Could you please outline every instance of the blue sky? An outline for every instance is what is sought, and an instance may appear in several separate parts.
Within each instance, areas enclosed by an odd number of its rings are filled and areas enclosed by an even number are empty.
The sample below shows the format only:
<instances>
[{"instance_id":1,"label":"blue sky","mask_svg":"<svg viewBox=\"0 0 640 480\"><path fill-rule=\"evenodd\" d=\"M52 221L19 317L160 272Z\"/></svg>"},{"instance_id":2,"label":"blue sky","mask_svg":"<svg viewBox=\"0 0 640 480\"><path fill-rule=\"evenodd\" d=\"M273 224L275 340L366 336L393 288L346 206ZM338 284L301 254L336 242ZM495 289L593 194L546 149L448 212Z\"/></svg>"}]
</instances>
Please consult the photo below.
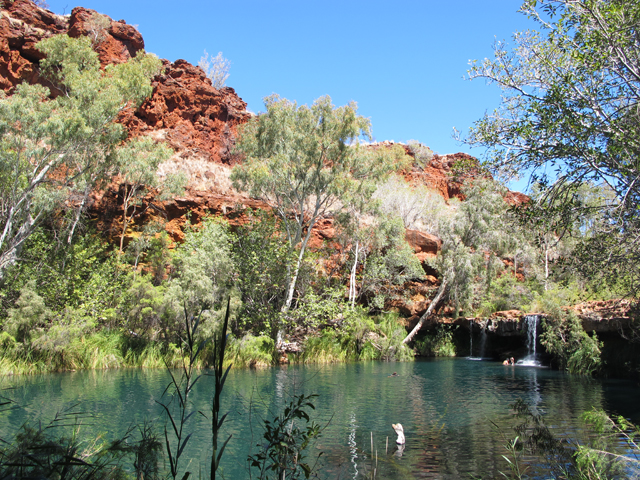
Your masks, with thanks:
<instances>
[{"instance_id":1,"label":"blue sky","mask_svg":"<svg viewBox=\"0 0 640 480\"><path fill-rule=\"evenodd\" d=\"M322 95L330 95L335 105L342 105L354 99L359 105L359 113L371 119L375 140L419 140L440 154L466 152L481 158L484 151L460 144L452 138L453 126L464 133L487 110L493 110L500 102L500 90L479 80L464 80L469 60L491 56L493 40L510 40L513 31L536 27L524 15L517 13L520 0L457 0L386 1L246 0L219 1L79 0L47 0L54 13L68 13L78 4L137 26L144 37L147 50L172 61L182 58L196 65L205 49L213 55L220 51L232 62L228 83L255 113L263 110L262 98L272 93L307 105ZM523 183L511 186L519 190Z\"/></svg>"}]
</instances>

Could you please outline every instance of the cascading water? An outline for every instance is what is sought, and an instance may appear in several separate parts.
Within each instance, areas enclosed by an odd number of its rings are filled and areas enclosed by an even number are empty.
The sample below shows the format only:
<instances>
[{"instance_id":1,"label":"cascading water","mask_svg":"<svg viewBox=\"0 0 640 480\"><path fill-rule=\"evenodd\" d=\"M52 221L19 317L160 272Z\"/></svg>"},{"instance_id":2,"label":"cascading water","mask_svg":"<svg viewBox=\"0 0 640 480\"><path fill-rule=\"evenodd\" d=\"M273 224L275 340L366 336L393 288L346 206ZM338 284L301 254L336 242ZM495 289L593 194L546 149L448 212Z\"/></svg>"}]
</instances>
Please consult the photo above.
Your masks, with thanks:
<instances>
[{"instance_id":1,"label":"cascading water","mask_svg":"<svg viewBox=\"0 0 640 480\"><path fill-rule=\"evenodd\" d=\"M481 330L480 349L480 358L484 358L485 354L487 336L486 329L487 323L486 323L482 326Z\"/></svg>"},{"instance_id":2,"label":"cascading water","mask_svg":"<svg viewBox=\"0 0 640 480\"><path fill-rule=\"evenodd\" d=\"M471 318L469 321L470 341L470 345L469 356L465 357L470 360L482 360L484 356L486 343L486 333L485 329L486 325L478 325L481 329L480 347L479 356L475 357L473 355L473 331L475 323Z\"/></svg>"},{"instance_id":3,"label":"cascading water","mask_svg":"<svg viewBox=\"0 0 640 480\"><path fill-rule=\"evenodd\" d=\"M537 328L540 317L539 315L527 315L524 317L524 321L527 332L527 339L526 343L528 352L526 357L520 360L518 360L517 365L528 366L541 366L541 363L536 358Z\"/></svg>"}]
</instances>

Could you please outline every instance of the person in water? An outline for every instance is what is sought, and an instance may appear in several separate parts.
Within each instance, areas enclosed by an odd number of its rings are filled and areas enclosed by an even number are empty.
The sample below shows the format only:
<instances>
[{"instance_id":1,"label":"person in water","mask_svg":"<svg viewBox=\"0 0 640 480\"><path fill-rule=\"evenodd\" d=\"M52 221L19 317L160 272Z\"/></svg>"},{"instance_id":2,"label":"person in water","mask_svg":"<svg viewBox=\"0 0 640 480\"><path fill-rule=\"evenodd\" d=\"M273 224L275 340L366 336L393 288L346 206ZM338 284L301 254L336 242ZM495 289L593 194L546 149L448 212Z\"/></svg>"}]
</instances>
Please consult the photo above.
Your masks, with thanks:
<instances>
[{"instance_id":1,"label":"person in water","mask_svg":"<svg viewBox=\"0 0 640 480\"><path fill-rule=\"evenodd\" d=\"M388 376L392 377L395 377L400 376L395 372L392 372L394 373Z\"/></svg>"},{"instance_id":2,"label":"person in water","mask_svg":"<svg viewBox=\"0 0 640 480\"><path fill-rule=\"evenodd\" d=\"M514 357L511 357L510 359L510 363L511 365L515 365L515 362Z\"/></svg>"}]
</instances>

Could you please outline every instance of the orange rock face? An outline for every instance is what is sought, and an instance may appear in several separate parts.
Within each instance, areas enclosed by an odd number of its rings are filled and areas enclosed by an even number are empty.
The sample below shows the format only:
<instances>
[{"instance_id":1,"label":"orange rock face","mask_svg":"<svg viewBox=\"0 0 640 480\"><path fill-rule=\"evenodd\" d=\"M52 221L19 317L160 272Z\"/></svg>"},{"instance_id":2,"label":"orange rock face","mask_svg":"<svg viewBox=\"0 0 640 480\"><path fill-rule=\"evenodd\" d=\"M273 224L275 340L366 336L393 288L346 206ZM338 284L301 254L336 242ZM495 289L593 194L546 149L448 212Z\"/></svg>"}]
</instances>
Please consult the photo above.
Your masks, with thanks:
<instances>
[{"instance_id":1,"label":"orange rock face","mask_svg":"<svg viewBox=\"0 0 640 480\"><path fill-rule=\"evenodd\" d=\"M133 27L121 21L117 22L92 10L79 7L74 8L70 16L62 16L38 7L29 0L6 1L7 6L1 10L0 25L0 88L8 93L19 83L25 81L32 84L40 82L37 63L44 55L35 47L38 42L53 35L65 33L74 38L85 35L95 38L94 47L99 56L102 65L125 62L134 56L139 51L144 49L144 42L139 32Z\"/></svg>"},{"instance_id":2,"label":"orange rock face","mask_svg":"<svg viewBox=\"0 0 640 480\"><path fill-rule=\"evenodd\" d=\"M138 110L126 112L120 120L134 136L154 132L162 132L166 141L184 158L191 156L198 156L208 162L231 164L235 163L232 151L237 126L247 121L251 116L246 110L246 103L240 99L232 88L226 87L219 90L215 89L201 68L192 65L184 60L178 60L172 64L165 60L165 71L153 80L153 92L151 98L145 101Z\"/></svg>"},{"instance_id":3,"label":"orange rock face","mask_svg":"<svg viewBox=\"0 0 640 480\"><path fill-rule=\"evenodd\" d=\"M225 213L232 208L220 208L220 198L230 205L240 203L251 207L255 202L240 196L230 188L228 167L235 162L232 152L237 126L250 118L245 105L232 88L215 89L202 70L181 59L172 64L165 60L163 72L154 78L152 95L139 109L125 111L118 120L128 128L131 136L148 135L167 142L175 151L172 161L161 167L161 174L178 170L186 172L189 178L189 186L184 197L165 204L161 209L168 222L168 229L175 239L181 238L178 231L186 219L185 209L176 205L188 205L188 209L198 213L208 209L213 213ZM72 37L89 36L103 66L126 62L144 48L144 40L135 27L81 7L74 8L70 16L62 16L38 7L29 0L6 1L7 7L0 10L0 87L9 94L18 83L44 83L39 75L38 62L44 55L34 47L38 42L53 35L65 33ZM114 182L106 192L94 192L90 212L108 232L116 230L118 202L119 185Z\"/></svg>"},{"instance_id":4,"label":"orange rock face","mask_svg":"<svg viewBox=\"0 0 640 480\"><path fill-rule=\"evenodd\" d=\"M237 223L243 219L233 217L243 210L238 205L264 209L266 205L243 196L232 189L229 179L230 168L240 160L232 153L238 126L248 121L251 116L246 110L246 103L230 88L216 89L200 68L181 60L171 63L165 60L163 72L153 79L153 94L138 109L125 111L117 120L127 127L131 136L148 135L160 141L165 141L176 151L171 160L160 167L159 175L178 170L188 174L189 187L183 196L156 207L154 215L163 215L169 233L176 242L182 238L182 228L190 211L194 222L207 213L223 215ZM145 48L144 40L135 27L82 7L75 7L69 16L58 15L38 7L29 0L6 0L0 19L0 86L7 94L22 81L33 83L41 82L38 71L38 62L44 56L34 47L39 41L53 35L65 33L72 37L87 36L91 39L102 65L124 63ZM420 167L414 166L402 173L411 185L424 185L441 194L446 201L452 198L463 199L461 188L465 179L480 174L474 157L461 153L450 155L435 155L427 165ZM90 212L105 232L119 232L118 224L122 211L118 184L115 180L105 192L94 192ZM406 237L421 262L436 254L442 243L437 237L418 231L408 231ZM320 220L314 229L310 247L317 248L334 239L335 233L332 218ZM453 175L457 164L465 164L464 174ZM382 142L372 148L392 147L392 142ZM514 203L521 201L517 194L513 194ZM406 153L413 155L408 147L404 146ZM143 215L136 222L146 221Z\"/></svg>"},{"instance_id":5,"label":"orange rock face","mask_svg":"<svg viewBox=\"0 0 640 480\"><path fill-rule=\"evenodd\" d=\"M25 81L32 84L38 82L39 77L36 63L44 56L34 47L39 41L52 35L67 32L69 19L38 8L30 0L17 0L0 10L0 87L3 91L8 92L19 83Z\"/></svg>"},{"instance_id":6,"label":"orange rock face","mask_svg":"<svg viewBox=\"0 0 640 480\"><path fill-rule=\"evenodd\" d=\"M428 233L415 230L407 229L405 235L405 239L414 250L417 257L423 262L430 257L435 257L442 245L442 240L436 236Z\"/></svg>"}]
</instances>

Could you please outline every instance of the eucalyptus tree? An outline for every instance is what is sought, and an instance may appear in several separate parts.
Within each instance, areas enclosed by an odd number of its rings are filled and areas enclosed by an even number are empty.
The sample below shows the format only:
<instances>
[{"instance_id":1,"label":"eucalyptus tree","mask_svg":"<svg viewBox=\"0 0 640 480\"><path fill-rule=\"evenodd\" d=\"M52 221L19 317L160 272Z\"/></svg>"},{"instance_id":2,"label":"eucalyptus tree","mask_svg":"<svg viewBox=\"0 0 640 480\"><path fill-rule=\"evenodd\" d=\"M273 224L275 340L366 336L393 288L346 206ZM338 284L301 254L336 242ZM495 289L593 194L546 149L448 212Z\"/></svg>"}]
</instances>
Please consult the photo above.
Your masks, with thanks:
<instances>
[{"instance_id":1,"label":"eucalyptus tree","mask_svg":"<svg viewBox=\"0 0 640 480\"><path fill-rule=\"evenodd\" d=\"M331 212L340 209L343 202L356 196L370 198L373 193L375 181L396 168L395 159L384 154L384 149L369 151L359 141L370 139L370 121L358 115L355 103L335 108L328 96L319 98L310 106L300 105L274 95L265 99L266 112L255 117L241 128L236 148L245 158L243 163L235 167L231 176L235 188L249 192L252 196L268 202L282 221L289 248L293 251L297 249L297 260L288 271L286 294L281 310L285 313L291 307L298 277L312 230L318 219Z\"/></svg>"},{"instance_id":2,"label":"eucalyptus tree","mask_svg":"<svg viewBox=\"0 0 640 480\"><path fill-rule=\"evenodd\" d=\"M160 200L167 199L170 194L176 195L183 191L187 181L186 177L183 172L165 174L164 178L160 179L157 173L159 165L170 157L173 152L168 146L156 143L151 137L140 137L132 140L117 151L117 167L122 181L121 192L123 207L122 228L120 238L120 253L123 253L124 240L127 230L137 215L142 214L149 206L143 207L143 199L151 187L159 190L157 197Z\"/></svg>"},{"instance_id":3,"label":"eucalyptus tree","mask_svg":"<svg viewBox=\"0 0 640 480\"><path fill-rule=\"evenodd\" d=\"M68 207L75 197L80 199L69 233L69 242L92 187L116 172L118 150L126 136L125 128L114 121L122 110L140 104L152 91L150 80L162 68L158 57L142 52L127 63L102 68L88 38L73 39L63 34L41 41L37 46L46 56L40 63L41 74L50 81L52 90L43 86L22 84L17 86L14 94L0 99L0 278L8 265L14 263L24 242L35 230L39 223L54 211Z\"/></svg>"},{"instance_id":4,"label":"eucalyptus tree","mask_svg":"<svg viewBox=\"0 0 640 480\"><path fill-rule=\"evenodd\" d=\"M440 286L434 298L414 329L404 338L404 343L409 342L418 332L426 319L434 310L440 301L448 298L454 304L454 315L471 306L474 299L488 290L492 278L497 273L493 258L508 251L513 241L511 233L505 224L507 205L503 197L503 190L496 182L485 179L476 179L472 185L467 185L464 191L467 200L460 203L454 215L447 217L442 217L437 232L442 241L442 247L434 263L440 274Z\"/></svg>"},{"instance_id":5,"label":"eucalyptus tree","mask_svg":"<svg viewBox=\"0 0 640 480\"><path fill-rule=\"evenodd\" d=\"M185 316L189 318L201 318L203 325L202 333L209 336L213 333L218 314L222 311L223 299L228 296L231 289L234 271L232 252L232 241L226 222L213 218L205 218L199 226L188 226L184 242L177 247L173 254L173 270L167 286L167 300L176 315L176 325L182 326Z\"/></svg>"},{"instance_id":6,"label":"eucalyptus tree","mask_svg":"<svg viewBox=\"0 0 640 480\"><path fill-rule=\"evenodd\" d=\"M524 171L531 171L534 179L543 186L545 205L567 217L578 218L594 206L585 207L574 202L572 192L583 183L603 184L615 194L615 203L604 200L597 206L606 219L597 225L598 233L589 239L590 251L597 250L599 255L584 255L581 259L584 266L595 265L631 279L628 285L632 293L640 289L640 217L638 207L640 195L640 52L640 4L634 0L526 0L520 10L536 23L541 32L531 30L514 34L514 48L498 41L494 47L494 58L472 63L470 78L483 78L503 89L501 106L475 123L466 141L471 144L486 146L488 163L495 170L510 177ZM548 215L542 207L540 215Z\"/></svg>"},{"instance_id":7,"label":"eucalyptus tree","mask_svg":"<svg viewBox=\"0 0 640 480\"><path fill-rule=\"evenodd\" d=\"M386 182L379 185L373 197L380 202L379 210L390 215L399 215L407 229L415 229L435 234L440 217L451 213L442 195L422 185L412 187L400 175L393 175Z\"/></svg>"}]
</instances>

